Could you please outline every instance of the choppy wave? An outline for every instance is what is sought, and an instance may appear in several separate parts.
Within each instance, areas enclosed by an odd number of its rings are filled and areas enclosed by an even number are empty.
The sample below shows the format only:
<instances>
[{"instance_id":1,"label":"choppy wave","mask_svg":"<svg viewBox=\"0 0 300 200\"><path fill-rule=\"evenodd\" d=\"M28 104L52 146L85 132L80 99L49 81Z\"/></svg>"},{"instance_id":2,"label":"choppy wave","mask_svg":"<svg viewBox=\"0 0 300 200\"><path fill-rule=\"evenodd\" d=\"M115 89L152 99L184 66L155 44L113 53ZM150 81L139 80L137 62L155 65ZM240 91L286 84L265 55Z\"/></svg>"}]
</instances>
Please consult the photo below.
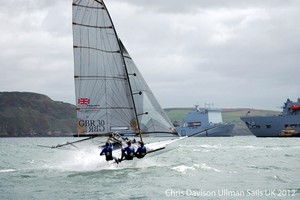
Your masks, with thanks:
<instances>
[{"instance_id":1,"label":"choppy wave","mask_svg":"<svg viewBox=\"0 0 300 200\"><path fill-rule=\"evenodd\" d=\"M268 145L264 146L244 145L231 145L213 144L202 144L192 145L188 145L182 144L184 145L178 145L180 146L178 147L198 149L196 151L201 151L199 150L200 148L203 149L237 149L256 150L267 149L269 150L280 151L288 149L295 150L296 150L300 149L300 146L290 146L286 145L272 146Z\"/></svg>"},{"instance_id":2,"label":"choppy wave","mask_svg":"<svg viewBox=\"0 0 300 200\"><path fill-rule=\"evenodd\" d=\"M1 173L14 172L18 170L13 169L1 169L0 172Z\"/></svg>"},{"instance_id":3,"label":"choppy wave","mask_svg":"<svg viewBox=\"0 0 300 200\"><path fill-rule=\"evenodd\" d=\"M288 182L277 175L276 175L272 178L274 179L284 183L286 183Z\"/></svg>"},{"instance_id":4,"label":"choppy wave","mask_svg":"<svg viewBox=\"0 0 300 200\"><path fill-rule=\"evenodd\" d=\"M114 166L112 165L110 166L108 162L105 161L104 156L102 157L99 156L99 149L96 148L92 149L83 149L78 151L62 152L58 152L65 155L59 155L63 158L59 158L62 160L57 160L51 161L43 165L44 168L53 169L61 171L94 171L98 170L102 168L110 168Z\"/></svg>"},{"instance_id":5,"label":"choppy wave","mask_svg":"<svg viewBox=\"0 0 300 200\"><path fill-rule=\"evenodd\" d=\"M0 140L8 145L3 147L3 151L8 153L1 158L0 175L0 199L50 199L115 199L119 198L126 199L141 197L141 199L176 199L166 196L170 190L175 195L192 188L213 191L224 188L240 191L243 191L249 187L259 190L278 188L284 190L296 191L296 196L287 199L299 199L300 189L295 183L299 182L297 163L299 163L299 139L284 140L280 139L258 139L254 137L235 137L231 138L194 138L189 141L182 141L181 145L175 151L139 160L125 161L118 165L106 162L104 156L99 156L100 150L96 144L90 145L81 145L84 147L74 150L46 149L34 148L31 143L55 143L66 140L63 138L16 139L6 139ZM266 200L271 199L267 196L248 198ZM213 197L210 199L238 199L227 196L218 198ZM120 191L126 191L126 193L112 192L113 187ZM31 145L22 145L26 143Z\"/></svg>"},{"instance_id":6,"label":"choppy wave","mask_svg":"<svg viewBox=\"0 0 300 200\"><path fill-rule=\"evenodd\" d=\"M183 174L185 174L189 171L201 170L205 171L209 171L218 172L218 173L222 171L215 168L209 166L205 163L202 164L194 164L191 166L181 165L171 168L172 169Z\"/></svg>"},{"instance_id":7,"label":"choppy wave","mask_svg":"<svg viewBox=\"0 0 300 200\"><path fill-rule=\"evenodd\" d=\"M240 145L230 146L218 144L212 144L214 145L208 144L202 144L200 145L179 145L179 147L196 148L196 147L204 149L261 149L266 147L255 146L251 145Z\"/></svg>"},{"instance_id":8,"label":"choppy wave","mask_svg":"<svg viewBox=\"0 0 300 200\"><path fill-rule=\"evenodd\" d=\"M202 144L198 145L179 145L179 147L197 147L208 148L212 148L217 149L222 148L222 145L218 144L214 145L206 144Z\"/></svg>"}]
</instances>

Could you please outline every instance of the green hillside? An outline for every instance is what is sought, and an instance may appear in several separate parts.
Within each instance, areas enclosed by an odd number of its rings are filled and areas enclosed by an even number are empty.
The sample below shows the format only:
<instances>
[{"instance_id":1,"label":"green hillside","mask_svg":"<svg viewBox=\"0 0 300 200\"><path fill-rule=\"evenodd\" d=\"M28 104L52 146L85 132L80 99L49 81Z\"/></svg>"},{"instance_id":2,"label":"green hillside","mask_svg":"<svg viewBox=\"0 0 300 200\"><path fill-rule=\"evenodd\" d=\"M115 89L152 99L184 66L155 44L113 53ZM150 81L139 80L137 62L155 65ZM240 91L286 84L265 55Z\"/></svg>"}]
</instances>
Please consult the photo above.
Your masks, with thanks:
<instances>
[{"instance_id":1,"label":"green hillside","mask_svg":"<svg viewBox=\"0 0 300 200\"><path fill-rule=\"evenodd\" d=\"M58 101L54 101L45 95L27 92L0 92L0 137L27 137L32 136L36 137L49 136L68 136L77 132L76 127L76 108L74 105ZM236 122L236 127L234 131L236 135L244 135L251 134L243 122L241 122L240 117L246 114L250 110L251 115L270 115L279 114L279 112L273 111L248 109L249 108L239 108L235 109L222 109L223 121L226 122ZM165 110L171 121L182 121L187 113L193 111L195 108L166 108Z\"/></svg>"},{"instance_id":2,"label":"green hillside","mask_svg":"<svg viewBox=\"0 0 300 200\"><path fill-rule=\"evenodd\" d=\"M168 108L164 109L164 110L168 116L171 120L171 121L175 121L175 120L179 121L183 120L186 114L193 111L195 109L191 108Z\"/></svg>"},{"instance_id":3,"label":"green hillside","mask_svg":"<svg viewBox=\"0 0 300 200\"><path fill-rule=\"evenodd\" d=\"M52 100L48 97L44 95L26 92L0 92L0 136L5 137L17 137L40 136L60 136L69 135L72 133L76 132L76 111L75 106L70 104Z\"/></svg>"}]
</instances>

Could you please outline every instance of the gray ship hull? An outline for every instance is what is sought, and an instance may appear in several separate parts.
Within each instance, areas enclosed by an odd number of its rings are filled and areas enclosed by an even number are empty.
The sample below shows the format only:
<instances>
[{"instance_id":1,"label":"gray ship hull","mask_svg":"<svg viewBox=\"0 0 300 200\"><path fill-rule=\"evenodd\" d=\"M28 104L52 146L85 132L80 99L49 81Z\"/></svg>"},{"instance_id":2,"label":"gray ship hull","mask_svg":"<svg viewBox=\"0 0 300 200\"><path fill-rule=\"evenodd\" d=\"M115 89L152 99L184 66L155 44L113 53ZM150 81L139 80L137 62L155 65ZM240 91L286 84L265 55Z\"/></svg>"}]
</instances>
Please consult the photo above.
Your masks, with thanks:
<instances>
[{"instance_id":1,"label":"gray ship hull","mask_svg":"<svg viewBox=\"0 0 300 200\"><path fill-rule=\"evenodd\" d=\"M232 123L223 123L221 110L220 109L210 108L206 108L202 110L200 109L198 105L196 105L194 111L187 114L181 124L179 122L179 125L175 125L176 131L183 136L187 136L192 137L190 136L199 137L229 137L233 136L233 130L236 124Z\"/></svg>"},{"instance_id":2,"label":"gray ship hull","mask_svg":"<svg viewBox=\"0 0 300 200\"><path fill-rule=\"evenodd\" d=\"M181 134L183 136L205 137L229 137L233 136L233 130L235 126L235 124L228 123L230 124L218 124L207 127L196 127L198 128L192 127L176 127L177 132Z\"/></svg>"},{"instance_id":3,"label":"gray ship hull","mask_svg":"<svg viewBox=\"0 0 300 200\"><path fill-rule=\"evenodd\" d=\"M277 116L247 116L241 117L241 120L245 122L251 132L257 137L299 137L300 135L300 115L281 115Z\"/></svg>"}]
</instances>

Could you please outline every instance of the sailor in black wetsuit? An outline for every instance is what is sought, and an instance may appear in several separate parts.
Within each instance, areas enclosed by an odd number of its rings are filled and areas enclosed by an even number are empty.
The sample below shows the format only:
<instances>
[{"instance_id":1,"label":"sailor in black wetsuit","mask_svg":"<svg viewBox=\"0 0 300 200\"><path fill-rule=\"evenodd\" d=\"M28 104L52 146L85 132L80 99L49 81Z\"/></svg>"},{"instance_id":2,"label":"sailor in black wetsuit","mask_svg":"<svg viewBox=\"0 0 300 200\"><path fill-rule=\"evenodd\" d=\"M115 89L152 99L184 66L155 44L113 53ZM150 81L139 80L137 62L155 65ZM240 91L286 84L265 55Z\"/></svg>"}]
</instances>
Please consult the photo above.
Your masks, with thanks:
<instances>
[{"instance_id":1,"label":"sailor in black wetsuit","mask_svg":"<svg viewBox=\"0 0 300 200\"><path fill-rule=\"evenodd\" d=\"M105 148L101 151L100 156L102 156L104 154L106 158L106 162L107 161L115 160L118 164L118 160L114 157L112 156L113 146L111 143L110 145L107 141Z\"/></svg>"},{"instance_id":2,"label":"sailor in black wetsuit","mask_svg":"<svg viewBox=\"0 0 300 200\"><path fill-rule=\"evenodd\" d=\"M128 141L128 146L122 150L122 156L121 161L123 158L124 156L125 158L125 160L133 160L134 154L134 147L131 146L131 141Z\"/></svg>"},{"instance_id":3,"label":"sailor in black wetsuit","mask_svg":"<svg viewBox=\"0 0 300 200\"><path fill-rule=\"evenodd\" d=\"M146 155L147 151L146 153L146 147L145 147L143 142L141 142L140 145L141 145L137 150L135 154L137 158L141 159L142 158Z\"/></svg>"}]
</instances>

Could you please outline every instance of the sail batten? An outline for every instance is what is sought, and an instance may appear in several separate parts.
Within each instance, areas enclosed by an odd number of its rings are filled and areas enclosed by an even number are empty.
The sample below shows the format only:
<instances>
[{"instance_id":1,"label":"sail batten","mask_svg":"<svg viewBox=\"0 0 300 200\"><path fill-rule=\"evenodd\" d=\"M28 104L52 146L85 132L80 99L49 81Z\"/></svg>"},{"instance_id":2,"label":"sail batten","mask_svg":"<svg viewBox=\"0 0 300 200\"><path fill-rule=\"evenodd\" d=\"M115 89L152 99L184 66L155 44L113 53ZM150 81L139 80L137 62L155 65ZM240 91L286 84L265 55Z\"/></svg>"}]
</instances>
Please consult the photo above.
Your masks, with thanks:
<instances>
[{"instance_id":1,"label":"sail batten","mask_svg":"<svg viewBox=\"0 0 300 200\"><path fill-rule=\"evenodd\" d=\"M115 50L109 51L105 50L92 47L82 46L75 46L72 48L76 48L89 49L100 51L107 53L120 53L120 51L119 50Z\"/></svg>"},{"instance_id":2,"label":"sail batten","mask_svg":"<svg viewBox=\"0 0 300 200\"><path fill-rule=\"evenodd\" d=\"M128 59L132 60L133 59L129 56L127 55L123 56Z\"/></svg>"},{"instance_id":3,"label":"sail batten","mask_svg":"<svg viewBox=\"0 0 300 200\"><path fill-rule=\"evenodd\" d=\"M76 75L75 77L74 75L74 78L85 79L91 79L89 80L98 79L105 79L107 80L112 79L116 79L127 80L127 78L125 77L113 77L101 76L97 76L89 75L91 76L87 75L81 76Z\"/></svg>"},{"instance_id":4,"label":"sail batten","mask_svg":"<svg viewBox=\"0 0 300 200\"><path fill-rule=\"evenodd\" d=\"M77 109L84 110L91 110L104 109L108 109L106 110L111 109L126 109L124 110L128 109L132 110L134 108L130 107L102 107L100 108L79 108Z\"/></svg>"},{"instance_id":5,"label":"sail batten","mask_svg":"<svg viewBox=\"0 0 300 200\"><path fill-rule=\"evenodd\" d=\"M96 9L106 9L103 7L95 7L89 6L85 6L78 4L73 3L73 4L71 5L85 8ZM101 3L100 1L99 3Z\"/></svg>"},{"instance_id":6,"label":"sail batten","mask_svg":"<svg viewBox=\"0 0 300 200\"><path fill-rule=\"evenodd\" d=\"M110 26L95 26L86 24L82 24L76 23L73 22L73 25L82 26L92 28L107 29L111 29L114 27Z\"/></svg>"}]
</instances>

